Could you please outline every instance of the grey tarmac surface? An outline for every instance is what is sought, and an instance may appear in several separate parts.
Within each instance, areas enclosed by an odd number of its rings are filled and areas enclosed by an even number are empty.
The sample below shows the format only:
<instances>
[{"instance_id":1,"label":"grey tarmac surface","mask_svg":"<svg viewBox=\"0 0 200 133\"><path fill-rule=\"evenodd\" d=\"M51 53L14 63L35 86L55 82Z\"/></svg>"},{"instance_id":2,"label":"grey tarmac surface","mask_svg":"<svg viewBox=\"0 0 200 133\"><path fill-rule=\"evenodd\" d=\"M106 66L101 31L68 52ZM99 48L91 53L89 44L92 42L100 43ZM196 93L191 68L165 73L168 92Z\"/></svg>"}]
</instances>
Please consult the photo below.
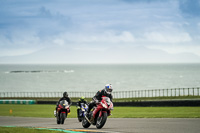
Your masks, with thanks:
<instances>
[{"instance_id":1,"label":"grey tarmac surface","mask_svg":"<svg viewBox=\"0 0 200 133\"><path fill-rule=\"evenodd\" d=\"M82 127L82 123L78 122L77 118L67 118L64 125L57 125L56 123L56 119L54 118L44 118L22 117L8 117L0 116L0 126L10 126L25 127L48 128L59 129L63 129L71 131L86 132L108 132L129 133L199 133L200 131L200 118L108 118L106 123L104 127L102 129L98 129L94 126L93 125L86 129Z\"/></svg>"}]
</instances>

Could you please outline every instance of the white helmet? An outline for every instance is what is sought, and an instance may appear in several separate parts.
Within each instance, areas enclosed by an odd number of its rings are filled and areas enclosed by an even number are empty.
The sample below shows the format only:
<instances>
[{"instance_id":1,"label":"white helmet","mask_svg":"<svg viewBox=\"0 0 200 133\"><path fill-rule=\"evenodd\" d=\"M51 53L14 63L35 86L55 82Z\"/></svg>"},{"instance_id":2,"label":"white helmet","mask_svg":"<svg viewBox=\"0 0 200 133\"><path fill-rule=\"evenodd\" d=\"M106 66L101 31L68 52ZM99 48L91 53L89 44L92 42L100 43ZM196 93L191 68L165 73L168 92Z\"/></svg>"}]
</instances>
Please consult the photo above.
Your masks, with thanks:
<instances>
[{"instance_id":1,"label":"white helmet","mask_svg":"<svg viewBox=\"0 0 200 133\"><path fill-rule=\"evenodd\" d=\"M113 89L111 84L106 84L105 87L105 91L107 94L111 94L111 93Z\"/></svg>"}]
</instances>

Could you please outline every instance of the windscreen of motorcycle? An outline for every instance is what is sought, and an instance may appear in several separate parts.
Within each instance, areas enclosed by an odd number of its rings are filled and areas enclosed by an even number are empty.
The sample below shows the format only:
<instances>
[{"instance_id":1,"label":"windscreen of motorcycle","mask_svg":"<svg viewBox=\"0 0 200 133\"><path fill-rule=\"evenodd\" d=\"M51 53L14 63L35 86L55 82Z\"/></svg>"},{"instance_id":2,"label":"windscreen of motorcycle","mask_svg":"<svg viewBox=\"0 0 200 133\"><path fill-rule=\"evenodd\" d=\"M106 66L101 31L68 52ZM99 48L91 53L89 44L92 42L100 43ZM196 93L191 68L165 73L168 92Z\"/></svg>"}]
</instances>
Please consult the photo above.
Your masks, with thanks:
<instances>
[{"instance_id":1,"label":"windscreen of motorcycle","mask_svg":"<svg viewBox=\"0 0 200 133\"><path fill-rule=\"evenodd\" d=\"M65 100L61 100L60 103L62 106L68 106L68 102Z\"/></svg>"},{"instance_id":2,"label":"windscreen of motorcycle","mask_svg":"<svg viewBox=\"0 0 200 133\"><path fill-rule=\"evenodd\" d=\"M102 97L102 99L104 99L108 105L109 107L111 103L111 101L109 97L108 97Z\"/></svg>"}]
</instances>

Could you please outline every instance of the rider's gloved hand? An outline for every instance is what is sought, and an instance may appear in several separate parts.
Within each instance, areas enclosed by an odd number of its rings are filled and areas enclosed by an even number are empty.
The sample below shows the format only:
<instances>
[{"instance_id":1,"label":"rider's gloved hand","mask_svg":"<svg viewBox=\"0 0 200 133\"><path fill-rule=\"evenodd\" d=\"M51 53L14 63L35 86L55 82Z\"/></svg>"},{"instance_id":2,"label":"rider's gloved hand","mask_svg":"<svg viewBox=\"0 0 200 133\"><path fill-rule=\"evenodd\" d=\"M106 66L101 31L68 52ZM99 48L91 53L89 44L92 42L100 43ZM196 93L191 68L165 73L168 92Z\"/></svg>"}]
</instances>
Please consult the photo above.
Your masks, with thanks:
<instances>
[{"instance_id":1,"label":"rider's gloved hand","mask_svg":"<svg viewBox=\"0 0 200 133\"><path fill-rule=\"evenodd\" d=\"M99 102L96 98L95 103L99 103Z\"/></svg>"}]
</instances>

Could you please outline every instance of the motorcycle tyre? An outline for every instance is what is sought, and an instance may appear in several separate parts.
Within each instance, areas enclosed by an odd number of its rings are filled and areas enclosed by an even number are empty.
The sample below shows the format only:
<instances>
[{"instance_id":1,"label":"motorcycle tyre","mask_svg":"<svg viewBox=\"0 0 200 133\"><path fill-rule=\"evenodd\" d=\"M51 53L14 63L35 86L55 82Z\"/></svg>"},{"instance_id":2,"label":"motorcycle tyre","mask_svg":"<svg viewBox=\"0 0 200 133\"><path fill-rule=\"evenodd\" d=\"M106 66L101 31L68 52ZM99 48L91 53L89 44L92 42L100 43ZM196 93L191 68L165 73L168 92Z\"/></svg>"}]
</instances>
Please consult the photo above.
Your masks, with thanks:
<instances>
[{"instance_id":1,"label":"motorcycle tyre","mask_svg":"<svg viewBox=\"0 0 200 133\"><path fill-rule=\"evenodd\" d=\"M58 113L56 117L57 121L57 124L60 124L60 119Z\"/></svg>"},{"instance_id":2,"label":"motorcycle tyre","mask_svg":"<svg viewBox=\"0 0 200 133\"><path fill-rule=\"evenodd\" d=\"M97 118L96 127L99 129L101 129L104 125L106 123L107 117L107 113L103 112L101 118L99 117ZM101 119L101 122L99 124L99 119Z\"/></svg>"},{"instance_id":3,"label":"motorcycle tyre","mask_svg":"<svg viewBox=\"0 0 200 133\"><path fill-rule=\"evenodd\" d=\"M78 117L78 121L81 122L82 122L83 117L82 119L82 117Z\"/></svg>"},{"instance_id":4,"label":"motorcycle tyre","mask_svg":"<svg viewBox=\"0 0 200 133\"><path fill-rule=\"evenodd\" d=\"M64 122L66 118L66 113L61 113L60 116L60 124L64 124Z\"/></svg>"},{"instance_id":5,"label":"motorcycle tyre","mask_svg":"<svg viewBox=\"0 0 200 133\"><path fill-rule=\"evenodd\" d=\"M87 128L91 125L84 116L82 123L82 126L85 128Z\"/></svg>"}]
</instances>

